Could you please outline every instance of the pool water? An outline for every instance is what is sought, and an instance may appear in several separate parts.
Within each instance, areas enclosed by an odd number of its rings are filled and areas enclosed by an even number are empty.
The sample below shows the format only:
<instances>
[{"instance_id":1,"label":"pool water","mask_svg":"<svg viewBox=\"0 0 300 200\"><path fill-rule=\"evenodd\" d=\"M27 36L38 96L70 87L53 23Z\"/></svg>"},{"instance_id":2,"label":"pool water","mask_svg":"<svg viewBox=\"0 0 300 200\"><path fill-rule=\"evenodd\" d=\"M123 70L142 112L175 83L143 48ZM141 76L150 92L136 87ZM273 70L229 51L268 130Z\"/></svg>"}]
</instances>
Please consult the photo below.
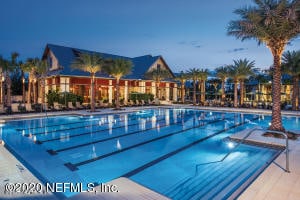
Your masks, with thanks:
<instances>
[{"instance_id":1,"label":"pool water","mask_svg":"<svg viewBox=\"0 0 300 200\"><path fill-rule=\"evenodd\" d=\"M8 149L12 152L44 183L60 183L64 182L83 183L104 183L123 176L131 179L157 192L174 199L225 199L235 194L237 190L250 178L265 168L278 154L281 150L247 145L241 145L222 162L213 163L223 158L231 149L228 145L228 141L224 139L230 135L242 130L251 128L255 126L268 127L271 117L264 115L216 112L186 109L175 109L159 108L120 114L81 116L63 116L44 118L10 121L0 128L3 139ZM284 117L283 121L286 128L291 130L300 128L298 117ZM63 196L69 197L77 194L66 191Z\"/></svg>"}]
</instances>

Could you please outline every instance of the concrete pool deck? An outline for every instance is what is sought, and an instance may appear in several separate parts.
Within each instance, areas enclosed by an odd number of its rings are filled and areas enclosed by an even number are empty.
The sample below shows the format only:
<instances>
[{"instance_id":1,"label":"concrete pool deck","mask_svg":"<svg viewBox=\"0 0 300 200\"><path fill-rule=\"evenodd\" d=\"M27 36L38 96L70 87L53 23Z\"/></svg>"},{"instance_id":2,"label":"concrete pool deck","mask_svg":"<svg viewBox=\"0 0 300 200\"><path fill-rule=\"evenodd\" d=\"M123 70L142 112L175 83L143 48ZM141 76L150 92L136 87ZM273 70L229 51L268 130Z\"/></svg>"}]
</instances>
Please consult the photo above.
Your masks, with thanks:
<instances>
[{"instance_id":1,"label":"concrete pool deck","mask_svg":"<svg viewBox=\"0 0 300 200\"><path fill-rule=\"evenodd\" d=\"M300 199L300 156L300 142L299 139L295 141L290 141L290 169L291 173L287 173L281 168L278 165L285 167L285 154L283 153L254 181L240 196L239 199L245 200L252 199L262 199L267 200L288 199L292 200ZM4 194L5 184L8 183L22 183L39 182L39 180L25 167L2 145L0 145L0 199L58 199L54 194L37 194L25 195L18 193L8 194ZM125 192L121 193L104 193L97 195L86 194L82 193L79 199L130 199L169 199L129 180L121 178L122 179L115 179L113 183L119 186L120 190ZM129 112L139 110L143 110L147 108L159 108L156 106L154 107L128 107L121 111L115 111L110 108L98 110L101 112L91 113L85 110L71 111L49 112L48 116L70 115L75 114L81 115L100 114L105 114L121 112ZM240 109L213 107L197 107L185 105L174 105L171 107L184 108L188 108L218 111L241 112L267 114L271 114L271 110L251 109ZM0 116L0 120L6 121L20 119L41 117L45 116L45 113L30 113L26 114L4 115ZM300 112L287 111L283 111L283 115L291 115L300 116ZM69 199L78 199L79 196L75 195ZM274 142L284 143L284 140L280 139Z\"/></svg>"}]
</instances>

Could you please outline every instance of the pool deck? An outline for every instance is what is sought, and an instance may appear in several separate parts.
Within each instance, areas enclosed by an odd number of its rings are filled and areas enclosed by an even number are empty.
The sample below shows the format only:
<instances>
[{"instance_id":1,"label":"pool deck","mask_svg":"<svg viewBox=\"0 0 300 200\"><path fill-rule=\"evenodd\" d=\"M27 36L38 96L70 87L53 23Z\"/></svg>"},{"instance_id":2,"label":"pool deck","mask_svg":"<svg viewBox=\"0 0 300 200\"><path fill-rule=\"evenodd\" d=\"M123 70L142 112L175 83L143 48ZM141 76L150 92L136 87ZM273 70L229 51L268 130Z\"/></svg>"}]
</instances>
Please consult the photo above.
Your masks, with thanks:
<instances>
[{"instance_id":1,"label":"pool deck","mask_svg":"<svg viewBox=\"0 0 300 200\"><path fill-rule=\"evenodd\" d=\"M300 143L299 139L295 141L290 141L290 173L286 173L281 167L285 167L285 155L283 152L240 196L238 199L245 200L251 199L262 200L273 200L286 199L293 200L300 199L300 156ZM0 199L38 199L53 200L58 199L55 195L50 193L44 194L26 194L18 193L4 194L5 184L10 183L28 183L32 182L39 183L39 180L10 153L2 144L0 147ZM108 200L113 199L141 199L148 200L169 199L126 178L119 178L106 184L113 184L117 186L119 191L118 193L97 193L97 196L93 193L83 193L74 196L68 199L104 199ZM142 110L154 107L128 107L123 110L119 111L112 110L111 108L97 110L97 112L91 113L85 110L71 111L49 112L47 116L72 115L108 114L112 113L129 112L138 110ZM189 108L207 110L233 112L243 112L252 113L271 114L271 110L253 109L248 109L244 108L238 109L214 107L197 107L186 105L172 105L172 107L183 108ZM31 113L25 114L4 115L0 116L0 122L18 119L44 117L46 113ZM262 141L279 145L283 145L285 140L271 138L261 137L261 132L257 131L248 138L250 140ZM282 115L289 115L300 116L300 112L290 111L282 111ZM236 134L235 138L241 138L246 132Z\"/></svg>"}]
</instances>

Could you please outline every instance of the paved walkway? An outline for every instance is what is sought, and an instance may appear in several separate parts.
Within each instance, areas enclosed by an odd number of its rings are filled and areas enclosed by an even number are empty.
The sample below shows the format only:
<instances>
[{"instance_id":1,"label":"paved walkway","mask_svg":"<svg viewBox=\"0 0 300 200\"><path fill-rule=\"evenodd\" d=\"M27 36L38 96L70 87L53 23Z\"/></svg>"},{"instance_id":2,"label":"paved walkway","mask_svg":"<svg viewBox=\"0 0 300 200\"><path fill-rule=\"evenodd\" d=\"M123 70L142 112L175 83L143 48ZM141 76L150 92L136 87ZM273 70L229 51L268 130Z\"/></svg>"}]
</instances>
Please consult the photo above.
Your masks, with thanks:
<instances>
[{"instance_id":1,"label":"paved walkway","mask_svg":"<svg viewBox=\"0 0 300 200\"><path fill-rule=\"evenodd\" d=\"M285 172L282 168L286 168L286 157L284 152L257 178L242 194L239 198L241 200L284 200L300 200L300 156L300 142L299 138L295 141L289 140L290 173ZM280 139L260 136L266 131L256 131L249 136L248 140L252 142L264 143L274 145L285 146L285 139ZM238 139L242 139L250 130L245 130L230 137L233 138Z\"/></svg>"},{"instance_id":2,"label":"paved walkway","mask_svg":"<svg viewBox=\"0 0 300 200\"><path fill-rule=\"evenodd\" d=\"M300 200L300 156L300 142L299 139L296 141L290 141L290 169L291 173L286 173L279 167L273 163L255 180L239 198L239 199L244 200L252 199L259 200L275 200L279 199ZM25 167L2 145L0 145L0 199L11 199L15 198L20 199L57 199L57 197L52 194L30 194L30 195L18 193L10 194L4 193L5 184L18 182L22 183L39 182L39 180L32 175L29 170ZM106 193L101 195L81 194L79 199L151 199L151 200L164 198L162 196L154 192L127 179L120 179L114 180L113 184L118 184L120 189L124 193ZM197 108L217 111L246 112L270 114L271 110L251 109L243 109L204 107L196 107ZM0 120L11 120L32 117L38 117L45 116L45 113L37 113L33 114L27 114L5 115L0 116ZM48 116L71 114L90 115L91 113L82 109L81 111L74 111L54 112L48 113ZM281 166L285 166L285 154L282 154L274 161ZM135 110L142 110L150 107L131 107L121 111L122 112L129 112ZM92 114L100 114L117 113L111 109L101 109L101 111ZM283 111L283 114L300 116L300 112ZM194 109L195 107L191 106L173 105L177 107L191 107ZM130 189L139 192L133 193L129 193ZM75 195L72 199L78 199ZM278 139L281 144L283 140Z\"/></svg>"}]
</instances>

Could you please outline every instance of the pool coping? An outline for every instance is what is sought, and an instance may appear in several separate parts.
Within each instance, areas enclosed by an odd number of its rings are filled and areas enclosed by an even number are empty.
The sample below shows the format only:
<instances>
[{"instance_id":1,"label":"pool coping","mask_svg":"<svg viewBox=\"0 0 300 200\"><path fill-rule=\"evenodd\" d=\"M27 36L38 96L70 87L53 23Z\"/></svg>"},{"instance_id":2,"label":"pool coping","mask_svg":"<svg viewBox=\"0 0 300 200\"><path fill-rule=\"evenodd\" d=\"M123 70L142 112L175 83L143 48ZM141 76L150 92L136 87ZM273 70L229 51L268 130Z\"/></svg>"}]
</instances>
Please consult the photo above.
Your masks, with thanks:
<instances>
[{"instance_id":1,"label":"pool coping","mask_svg":"<svg viewBox=\"0 0 300 200\"><path fill-rule=\"evenodd\" d=\"M107 109L101 109L101 112L93 112L93 113L81 110L77 111L67 111L48 113L47 112L48 116L74 115L88 116L92 114L112 114L125 113L147 109L158 108L185 108L189 109L206 110L233 112L253 113L258 114L271 114L271 110L251 109L241 109L213 107L204 107L184 105L180 105L174 104L176 105L162 106L157 106L135 107L128 107L128 109L122 110L112 110L111 108ZM5 121L24 119L35 118L45 116L45 113L26 113L24 114L20 114L5 116L6 117L0 116L0 123L7 122ZM282 114L285 115L300 116L300 112L296 111L282 111ZM0 145L0 148L4 148L7 152L8 156L13 156L15 160L14 164L21 162L16 159L14 155L12 154L2 145ZM249 189L247 188L241 195L243 200L248 198L243 194ZM29 181L32 177L36 178L28 169L29 175ZM57 199L57 197L53 194L49 199ZM264 171L268 171L269 166L268 165ZM257 178L261 177L259 174ZM116 196L115 199L119 199ZM108 199L114 199L113 197ZM256 183L255 179L253 182ZM150 190L155 193L157 192ZM263 171L259 173L264 173ZM136 183L142 187L141 185ZM72 197L76 197L76 195ZM106 197L103 198L107 199ZM0 143L1 144L1 139ZM252 142L254 141L249 141Z\"/></svg>"}]
</instances>

